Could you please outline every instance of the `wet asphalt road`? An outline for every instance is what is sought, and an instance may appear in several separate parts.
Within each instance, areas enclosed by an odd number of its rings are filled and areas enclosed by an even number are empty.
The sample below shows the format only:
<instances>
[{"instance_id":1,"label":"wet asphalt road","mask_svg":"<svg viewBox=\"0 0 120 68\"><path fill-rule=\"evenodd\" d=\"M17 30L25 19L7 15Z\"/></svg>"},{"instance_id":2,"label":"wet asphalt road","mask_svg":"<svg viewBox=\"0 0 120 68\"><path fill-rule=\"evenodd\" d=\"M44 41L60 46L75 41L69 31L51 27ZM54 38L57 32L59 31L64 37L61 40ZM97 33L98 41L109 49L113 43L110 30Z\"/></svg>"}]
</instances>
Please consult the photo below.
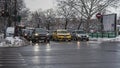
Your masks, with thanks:
<instances>
[{"instance_id":1,"label":"wet asphalt road","mask_svg":"<svg viewBox=\"0 0 120 68\"><path fill-rule=\"evenodd\" d=\"M50 44L44 43L42 43L34 45L31 44L27 46L24 46L16 48L0 48L0 68L120 68L120 43L109 42L105 42L103 43L90 41L88 42L50 42Z\"/></svg>"}]
</instances>

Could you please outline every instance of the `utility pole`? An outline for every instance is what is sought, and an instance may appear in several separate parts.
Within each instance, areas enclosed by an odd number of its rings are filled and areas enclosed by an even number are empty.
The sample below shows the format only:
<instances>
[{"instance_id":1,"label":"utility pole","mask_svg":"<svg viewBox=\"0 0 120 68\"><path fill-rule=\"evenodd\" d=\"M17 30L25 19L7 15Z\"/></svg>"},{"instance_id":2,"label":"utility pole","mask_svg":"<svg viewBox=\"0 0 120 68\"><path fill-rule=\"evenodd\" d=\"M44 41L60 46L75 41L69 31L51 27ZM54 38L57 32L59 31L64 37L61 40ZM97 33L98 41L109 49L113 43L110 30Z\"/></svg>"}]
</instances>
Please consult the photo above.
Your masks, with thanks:
<instances>
[{"instance_id":1,"label":"utility pole","mask_svg":"<svg viewBox=\"0 0 120 68\"><path fill-rule=\"evenodd\" d=\"M81 25L83 22L83 17L81 13L81 18L79 19L81 19L79 24L78 27L78 31L80 29ZM83 5L81 8L81 12L83 12ZM84 28L83 27L83 29L84 29Z\"/></svg>"},{"instance_id":2,"label":"utility pole","mask_svg":"<svg viewBox=\"0 0 120 68\"><path fill-rule=\"evenodd\" d=\"M7 21L6 23L7 18L8 17L4 16L4 39L6 36L6 31L7 25L6 27ZM7 1L5 0L4 5L4 11L3 9L4 15L6 15L7 9Z\"/></svg>"},{"instance_id":3,"label":"utility pole","mask_svg":"<svg viewBox=\"0 0 120 68\"><path fill-rule=\"evenodd\" d=\"M14 36L18 35L17 34L16 32L17 32L16 28L17 24L17 0L14 0L15 5L14 6L14 19L15 17L14 22L15 31Z\"/></svg>"},{"instance_id":4,"label":"utility pole","mask_svg":"<svg viewBox=\"0 0 120 68\"><path fill-rule=\"evenodd\" d=\"M15 21L14 26L16 26L17 22L16 24L17 20L17 0L15 0L15 9L14 9Z\"/></svg>"}]
</instances>

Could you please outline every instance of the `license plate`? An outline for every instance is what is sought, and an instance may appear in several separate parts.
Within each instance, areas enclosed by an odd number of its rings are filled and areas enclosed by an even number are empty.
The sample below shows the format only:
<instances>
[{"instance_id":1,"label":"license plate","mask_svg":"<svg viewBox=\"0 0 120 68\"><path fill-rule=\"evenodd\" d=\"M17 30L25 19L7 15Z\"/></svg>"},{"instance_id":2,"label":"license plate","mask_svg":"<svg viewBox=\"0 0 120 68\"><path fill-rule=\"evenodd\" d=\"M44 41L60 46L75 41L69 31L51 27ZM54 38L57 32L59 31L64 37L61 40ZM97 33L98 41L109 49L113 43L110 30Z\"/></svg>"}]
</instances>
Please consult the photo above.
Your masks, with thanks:
<instances>
[{"instance_id":1,"label":"license plate","mask_svg":"<svg viewBox=\"0 0 120 68\"><path fill-rule=\"evenodd\" d=\"M41 39L44 39L46 37L41 37Z\"/></svg>"}]
</instances>

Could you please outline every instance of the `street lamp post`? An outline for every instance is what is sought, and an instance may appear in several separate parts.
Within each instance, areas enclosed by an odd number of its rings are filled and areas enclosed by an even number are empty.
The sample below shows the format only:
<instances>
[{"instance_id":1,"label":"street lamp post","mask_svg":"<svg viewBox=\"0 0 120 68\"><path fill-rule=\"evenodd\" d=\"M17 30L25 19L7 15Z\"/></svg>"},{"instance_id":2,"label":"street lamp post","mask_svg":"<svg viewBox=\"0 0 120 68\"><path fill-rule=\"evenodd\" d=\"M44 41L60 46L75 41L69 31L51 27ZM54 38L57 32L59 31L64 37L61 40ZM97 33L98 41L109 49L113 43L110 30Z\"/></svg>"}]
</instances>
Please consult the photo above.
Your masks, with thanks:
<instances>
[{"instance_id":1,"label":"street lamp post","mask_svg":"<svg viewBox=\"0 0 120 68\"><path fill-rule=\"evenodd\" d=\"M3 9L4 15L3 15L4 19L4 39L6 36L6 22L7 18L6 20L7 17L5 15L6 15L7 7L7 1L5 0L4 5L4 11Z\"/></svg>"},{"instance_id":2,"label":"street lamp post","mask_svg":"<svg viewBox=\"0 0 120 68\"><path fill-rule=\"evenodd\" d=\"M15 18L15 22L14 26L16 26L16 23L17 19L16 21L17 17L16 19L17 15L17 0L15 0L15 7L14 12Z\"/></svg>"},{"instance_id":3,"label":"street lamp post","mask_svg":"<svg viewBox=\"0 0 120 68\"><path fill-rule=\"evenodd\" d=\"M17 30L16 25L17 27L17 0L14 0L15 5L14 6L15 10L14 8L14 19L15 17L14 22L15 31L14 36L16 36L17 32L16 28Z\"/></svg>"}]
</instances>

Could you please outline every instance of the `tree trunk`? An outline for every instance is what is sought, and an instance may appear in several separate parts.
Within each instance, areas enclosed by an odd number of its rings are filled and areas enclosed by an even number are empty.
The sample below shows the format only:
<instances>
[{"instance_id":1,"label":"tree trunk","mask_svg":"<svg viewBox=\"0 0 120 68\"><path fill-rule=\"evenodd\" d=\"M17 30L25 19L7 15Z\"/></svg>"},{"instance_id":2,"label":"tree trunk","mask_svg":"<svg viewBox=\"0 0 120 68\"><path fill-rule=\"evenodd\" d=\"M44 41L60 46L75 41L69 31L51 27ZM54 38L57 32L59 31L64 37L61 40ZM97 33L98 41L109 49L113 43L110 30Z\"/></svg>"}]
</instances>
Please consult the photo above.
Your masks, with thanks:
<instances>
[{"instance_id":1,"label":"tree trunk","mask_svg":"<svg viewBox=\"0 0 120 68\"><path fill-rule=\"evenodd\" d=\"M7 27L11 27L12 25L11 17L8 18Z\"/></svg>"},{"instance_id":2,"label":"tree trunk","mask_svg":"<svg viewBox=\"0 0 120 68\"><path fill-rule=\"evenodd\" d=\"M65 29L67 29L68 21L68 19L66 19L65 25Z\"/></svg>"},{"instance_id":3,"label":"tree trunk","mask_svg":"<svg viewBox=\"0 0 120 68\"><path fill-rule=\"evenodd\" d=\"M47 23L47 30L50 30L50 23L51 22Z\"/></svg>"},{"instance_id":4,"label":"tree trunk","mask_svg":"<svg viewBox=\"0 0 120 68\"><path fill-rule=\"evenodd\" d=\"M81 21L80 21L77 29L79 30L81 25L82 25L82 18Z\"/></svg>"},{"instance_id":5,"label":"tree trunk","mask_svg":"<svg viewBox=\"0 0 120 68\"><path fill-rule=\"evenodd\" d=\"M90 22L90 18L87 18L86 27L86 32L88 32L89 34L90 28L90 24L89 26Z\"/></svg>"}]
</instances>

